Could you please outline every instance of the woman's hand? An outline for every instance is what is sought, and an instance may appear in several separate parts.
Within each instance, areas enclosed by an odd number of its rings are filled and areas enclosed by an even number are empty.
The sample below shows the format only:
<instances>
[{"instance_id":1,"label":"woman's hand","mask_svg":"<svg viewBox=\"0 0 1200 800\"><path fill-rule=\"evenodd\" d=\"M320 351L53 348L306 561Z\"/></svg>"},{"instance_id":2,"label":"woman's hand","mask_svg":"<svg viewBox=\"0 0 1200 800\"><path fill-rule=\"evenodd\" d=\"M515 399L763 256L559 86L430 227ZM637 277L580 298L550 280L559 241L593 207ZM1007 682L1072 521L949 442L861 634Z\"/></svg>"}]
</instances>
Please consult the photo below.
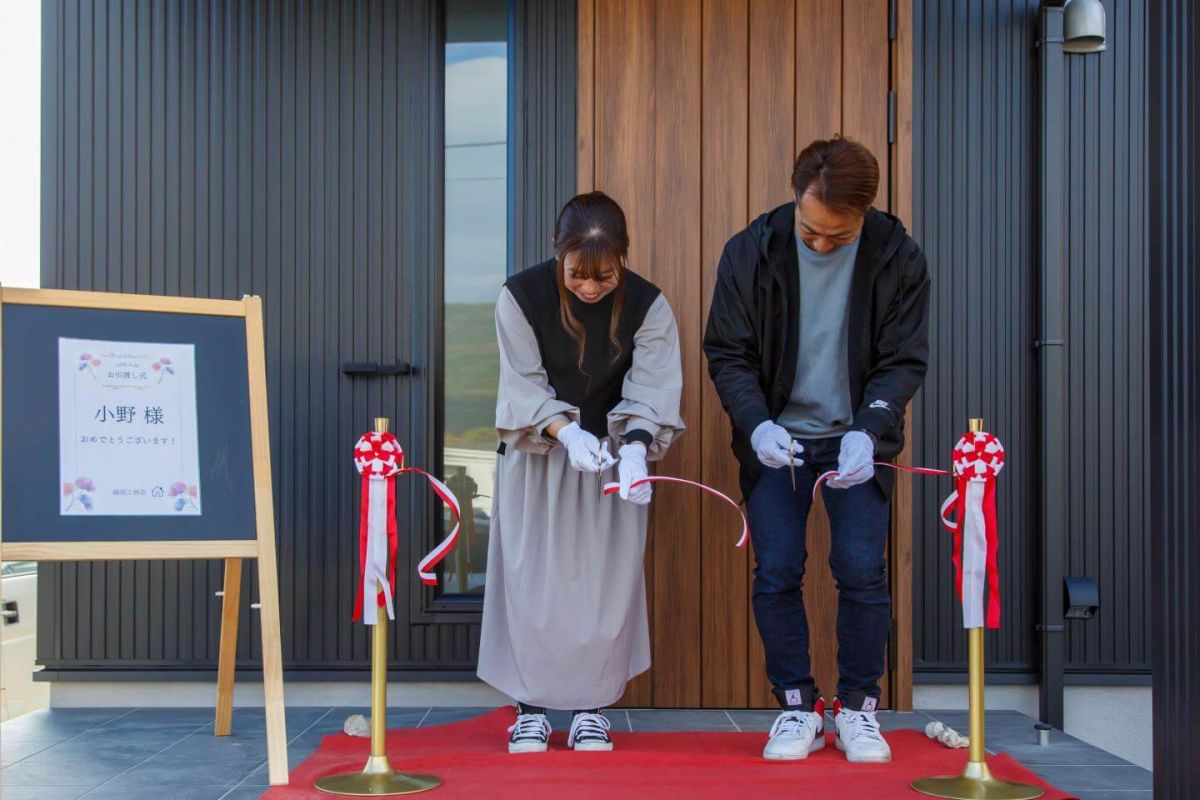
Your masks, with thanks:
<instances>
[{"instance_id":1,"label":"woman's hand","mask_svg":"<svg viewBox=\"0 0 1200 800\"><path fill-rule=\"evenodd\" d=\"M648 482L637 486L633 484L648 477L647 458L647 450L645 445L639 442L632 442L621 447L619 451L620 460L618 464L618 472L620 483L620 497L638 505L646 505L650 502L652 495L652 485Z\"/></svg>"},{"instance_id":2,"label":"woman's hand","mask_svg":"<svg viewBox=\"0 0 1200 800\"><path fill-rule=\"evenodd\" d=\"M602 459L600 443L597 437L582 428L575 422L570 422L558 429L555 435L559 442L567 449L568 457L573 468L582 472L596 473L600 471Z\"/></svg>"}]
</instances>

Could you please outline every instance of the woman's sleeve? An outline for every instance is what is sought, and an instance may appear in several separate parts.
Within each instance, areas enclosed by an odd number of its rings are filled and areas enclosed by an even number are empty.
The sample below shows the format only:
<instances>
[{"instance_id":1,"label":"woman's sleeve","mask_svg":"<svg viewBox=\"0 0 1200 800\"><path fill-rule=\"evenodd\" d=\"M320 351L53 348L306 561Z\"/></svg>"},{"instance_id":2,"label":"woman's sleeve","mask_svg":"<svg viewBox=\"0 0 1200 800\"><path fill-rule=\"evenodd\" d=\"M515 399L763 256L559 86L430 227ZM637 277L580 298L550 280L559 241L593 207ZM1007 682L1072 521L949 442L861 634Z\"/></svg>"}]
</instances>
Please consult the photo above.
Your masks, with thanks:
<instances>
[{"instance_id":1,"label":"woman's sleeve","mask_svg":"<svg viewBox=\"0 0 1200 800\"><path fill-rule=\"evenodd\" d=\"M632 365L624 379L621 402L609 413L607 419L610 436L619 442L632 438L649 439L648 455L652 460L662 457L675 437L685 429L679 410L682 385L682 375L678 334L674 315L664 295L660 294L647 313L642 325L635 335Z\"/></svg>"},{"instance_id":2,"label":"woman's sleeve","mask_svg":"<svg viewBox=\"0 0 1200 800\"><path fill-rule=\"evenodd\" d=\"M496 409L496 425L498 436L505 445L528 452L546 454L556 446L556 440L543 434L547 425L559 418L579 421L579 409L556 398L544 368L534 332L509 290L504 287L496 303L496 326L499 351L499 378Z\"/></svg>"}]
</instances>

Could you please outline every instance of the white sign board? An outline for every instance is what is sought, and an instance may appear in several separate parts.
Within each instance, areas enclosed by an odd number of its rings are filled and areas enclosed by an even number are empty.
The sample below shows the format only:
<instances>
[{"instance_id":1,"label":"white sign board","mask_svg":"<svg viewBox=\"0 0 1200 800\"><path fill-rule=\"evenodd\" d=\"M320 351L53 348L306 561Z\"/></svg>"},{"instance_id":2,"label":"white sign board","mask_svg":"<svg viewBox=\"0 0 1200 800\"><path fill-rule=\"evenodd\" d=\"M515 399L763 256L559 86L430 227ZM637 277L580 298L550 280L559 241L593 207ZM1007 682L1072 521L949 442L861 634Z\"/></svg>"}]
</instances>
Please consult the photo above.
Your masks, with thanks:
<instances>
[{"instance_id":1,"label":"white sign board","mask_svg":"<svg viewBox=\"0 0 1200 800\"><path fill-rule=\"evenodd\" d=\"M62 515L201 515L201 493L199 472L194 345L103 341L59 338L60 506Z\"/></svg>"}]
</instances>

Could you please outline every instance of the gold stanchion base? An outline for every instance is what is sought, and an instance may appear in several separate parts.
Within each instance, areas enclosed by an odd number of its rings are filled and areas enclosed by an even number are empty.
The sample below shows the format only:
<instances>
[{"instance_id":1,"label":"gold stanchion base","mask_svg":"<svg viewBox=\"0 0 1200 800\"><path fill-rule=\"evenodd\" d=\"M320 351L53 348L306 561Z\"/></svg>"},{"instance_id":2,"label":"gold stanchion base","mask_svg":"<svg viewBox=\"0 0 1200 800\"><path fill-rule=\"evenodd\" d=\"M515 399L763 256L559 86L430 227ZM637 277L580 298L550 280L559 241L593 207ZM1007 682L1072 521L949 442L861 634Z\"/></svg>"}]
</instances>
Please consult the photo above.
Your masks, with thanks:
<instances>
[{"instance_id":1,"label":"gold stanchion base","mask_svg":"<svg viewBox=\"0 0 1200 800\"><path fill-rule=\"evenodd\" d=\"M992 777L986 762L975 762L969 761L963 773L957 776L927 777L911 782L911 788L923 794L941 798L950 798L954 800L1033 800L1044 795L1044 790L1036 786L999 780Z\"/></svg>"},{"instance_id":2,"label":"gold stanchion base","mask_svg":"<svg viewBox=\"0 0 1200 800\"><path fill-rule=\"evenodd\" d=\"M426 791L440 786L442 782L440 778L430 775L400 773L392 770L386 756L369 758L366 767L361 771L327 776L316 781L315 786L319 791L331 794L350 796L389 796L413 794Z\"/></svg>"}]
</instances>

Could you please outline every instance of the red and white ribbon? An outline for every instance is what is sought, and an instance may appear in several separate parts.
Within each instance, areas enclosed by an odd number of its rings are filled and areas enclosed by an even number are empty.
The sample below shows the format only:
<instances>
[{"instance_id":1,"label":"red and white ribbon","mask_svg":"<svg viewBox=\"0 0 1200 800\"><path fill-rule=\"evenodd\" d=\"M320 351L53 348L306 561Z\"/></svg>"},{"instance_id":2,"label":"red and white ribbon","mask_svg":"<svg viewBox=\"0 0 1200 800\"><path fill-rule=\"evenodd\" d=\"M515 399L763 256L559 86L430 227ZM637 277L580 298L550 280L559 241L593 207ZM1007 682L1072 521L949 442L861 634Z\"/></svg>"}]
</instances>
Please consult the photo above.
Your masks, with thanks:
<instances>
[{"instance_id":1,"label":"red and white ribbon","mask_svg":"<svg viewBox=\"0 0 1200 800\"><path fill-rule=\"evenodd\" d=\"M356 595L353 619L369 624L377 623L377 607L381 604L386 607L389 619L394 619L395 569L397 546L395 480L398 475L416 474L426 478L434 492L452 512L454 523L452 530L435 549L420 560L417 575L423 584L436 585L437 579L433 569L449 552L457 541L460 528L461 511L456 497L446 485L434 476L418 468L403 466L404 452L396 437L390 433L369 432L360 438L354 447L354 463L362 478L359 536L360 580ZM363 604L364 595L377 585L381 588L375 602Z\"/></svg>"},{"instance_id":2,"label":"red and white ribbon","mask_svg":"<svg viewBox=\"0 0 1200 800\"><path fill-rule=\"evenodd\" d=\"M353 618L373 626L377 621L377 606L382 603L386 606L389 619L394 619L395 559L397 540L395 505L395 477L402 469L403 451L393 434L373 432L363 435L354 446L354 465L362 476L359 533L360 580L356 595ZM363 598L366 591L373 591L376 586L380 587L376 601L364 605Z\"/></svg>"},{"instance_id":3,"label":"red and white ribbon","mask_svg":"<svg viewBox=\"0 0 1200 800\"><path fill-rule=\"evenodd\" d=\"M874 466L889 468L899 471L914 474L930 476L942 476L951 475L950 471L941 469L903 465L890 462L873 462ZM814 485L812 492L812 496L814 500L821 485L829 479L836 477L841 474L835 470L829 470L819 476ZM855 470L851 475L856 474L859 470Z\"/></svg>"},{"instance_id":4,"label":"red and white ribbon","mask_svg":"<svg viewBox=\"0 0 1200 800\"><path fill-rule=\"evenodd\" d=\"M943 504L941 511L942 523L954 536L953 558L956 586L963 608L964 628L998 628L1000 617L998 558L998 529L995 505L996 478L1005 464L1005 451L999 439L991 433L966 433L954 447L953 466L956 489Z\"/></svg>"},{"instance_id":5,"label":"red and white ribbon","mask_svg":"<svg viewBox=\"0 0 1200 800\"><path fill-rule=\"evenodd\" d=\"M744 547L749 537L749 528L747 520L738 503L723 493L704 484L686 479L668 476L651 476L632 482L631 488L647 483L660 482L669 482L687 485L699 488L706 492L723 500L737 511L742 522L742 528L740 536L735 545L737 547ZM618 493L620 489L620 482L611 482L603 485L603 495L611 495Z\"/></svg>"}]
</instances>

